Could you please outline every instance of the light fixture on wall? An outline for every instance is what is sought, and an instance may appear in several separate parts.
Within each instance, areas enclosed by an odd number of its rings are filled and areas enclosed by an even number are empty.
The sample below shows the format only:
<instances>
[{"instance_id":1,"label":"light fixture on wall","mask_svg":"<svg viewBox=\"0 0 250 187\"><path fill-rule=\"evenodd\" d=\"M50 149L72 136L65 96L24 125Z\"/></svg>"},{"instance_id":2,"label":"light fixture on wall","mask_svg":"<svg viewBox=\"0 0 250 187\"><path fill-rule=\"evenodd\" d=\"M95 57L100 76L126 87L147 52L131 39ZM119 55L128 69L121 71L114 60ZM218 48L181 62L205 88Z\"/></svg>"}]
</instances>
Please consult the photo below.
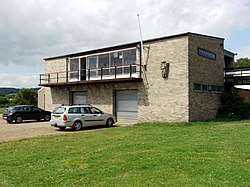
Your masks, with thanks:
<instances>
[{"instance_id":1,"label":"light fixture on wall","mask_svg":"<svg viewBox=\"0 0 250 187\"><path fill-rule=\"evenodd\" d=\"M168 77L169 72L169 68L170 64L165 61L161 61L161 73L163 78L167 79Z\"/></svg>"}]
</instances>

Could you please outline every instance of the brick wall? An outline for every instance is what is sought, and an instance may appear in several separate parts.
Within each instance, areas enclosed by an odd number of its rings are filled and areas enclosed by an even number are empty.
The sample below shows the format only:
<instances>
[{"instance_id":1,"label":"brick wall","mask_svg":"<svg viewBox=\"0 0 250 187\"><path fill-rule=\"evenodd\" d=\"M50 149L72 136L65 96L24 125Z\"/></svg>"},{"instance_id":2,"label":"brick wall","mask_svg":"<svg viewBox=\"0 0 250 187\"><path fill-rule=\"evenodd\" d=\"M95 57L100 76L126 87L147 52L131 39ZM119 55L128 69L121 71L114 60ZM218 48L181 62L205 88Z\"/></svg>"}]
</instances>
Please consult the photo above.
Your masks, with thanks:
<instances>
[{"instance_id":1,"label":"brick wall","mask_svg":"<svg viewBox=\"0 0 250 187\"><path fill-rule=\"evenodd\" d=\"M148 43L144 44L150 48L146 49L149 50L148 55L148 62L146 76L148 83L142 91L145 92L145 97L143 101L139 107L139 117L140 121L165 121L169 122L178 121L188 121L188 63L188 36L183 36L185 37L181 37L158 41ZM161 72L161 61L166 61L169 65L169 73L168 78L163 78Z\"/></svg>"},{"instance_id":2,"label":"brick wall","mask_svg":"<svg viewBox=\"0 0 250 187\"><path fill-rule=\"evenodd\" d=\"M217 84L224 85L224 80L223 76L224 74L223 70L224 66L224 53L223 40L209 37L204 37L190 36L189 41L189 100L189 104L190 110L189 111L190 121L199 120L203 120L210 119L215 117L219 106L220 106L220 98L221 94L213 92L202 92L194 91L193 83L198 82L210 84ZM199 56L197 51L198 47L214 53L216 54L216 61L202 56Z\"/></svg>"}]
</instances>

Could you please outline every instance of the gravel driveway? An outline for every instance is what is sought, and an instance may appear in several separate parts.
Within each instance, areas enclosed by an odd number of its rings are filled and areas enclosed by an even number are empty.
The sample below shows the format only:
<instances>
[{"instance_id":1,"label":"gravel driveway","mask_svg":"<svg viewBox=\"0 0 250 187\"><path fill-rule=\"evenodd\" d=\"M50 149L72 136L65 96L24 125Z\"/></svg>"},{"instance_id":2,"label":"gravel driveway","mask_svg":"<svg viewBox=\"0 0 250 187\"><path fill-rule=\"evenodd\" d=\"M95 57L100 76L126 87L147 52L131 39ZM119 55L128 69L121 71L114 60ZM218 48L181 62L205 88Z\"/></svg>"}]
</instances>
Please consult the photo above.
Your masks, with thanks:
<instances>
[{"instance_id":1,"label":"gravel driveway","mask_svg":"<svg viewBox=\"0 0 250 187\"><path fill-rule=\"evenodd\" d=\"M6 122L6 121L2 119L2 115L0 115L0 142L12 140L16 140L26 138L34 137L44 135L55 134L70 133L66 130L67 131L59 131L59 129L51 127L49 123L50 122L42 122L30 121L22 123L19 124L15 123L10 124Z\"/></svg>"}]
</instances>

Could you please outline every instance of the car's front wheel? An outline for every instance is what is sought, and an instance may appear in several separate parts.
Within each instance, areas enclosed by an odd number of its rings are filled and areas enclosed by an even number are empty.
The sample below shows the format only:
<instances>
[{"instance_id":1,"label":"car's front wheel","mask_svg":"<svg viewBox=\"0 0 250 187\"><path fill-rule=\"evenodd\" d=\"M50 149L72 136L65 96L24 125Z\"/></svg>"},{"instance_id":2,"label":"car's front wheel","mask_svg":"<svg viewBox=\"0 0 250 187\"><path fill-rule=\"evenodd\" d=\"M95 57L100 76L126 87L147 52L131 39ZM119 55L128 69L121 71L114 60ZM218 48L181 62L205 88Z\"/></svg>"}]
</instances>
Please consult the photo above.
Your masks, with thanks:
<instances>
[{"instance_id":1,"label":"car's front wheel","mask_svg":"<svg viewBox=\"0 0 250 187\"><path fill-rule=\"evenodd\" d=\"M75 121L72 127L73 130L76 131L77 131L81 130L82 126L82 123L79 121Z\"/></svg>"},{"instance_id":2,"label":"car's front wheel","mask_svg":"<svg viewBox=\"0 0 250 187\"><path fill-rule=\"evenodd\" d=\"M106 127L112 127L114 123L114 120L112 118L108 118L106 122Z\"/></svg>"},{"instance_id":3,"label":"car's front wheel","mask_svg":"<svg viewBox=\"0 0 250 187\"><path fill-rule=\"evenodd\" d=\"M18 123L22 123L23 122L23 118L21 116L17 116L15 119L15 122Z\"/></svg>"}]
</instances>

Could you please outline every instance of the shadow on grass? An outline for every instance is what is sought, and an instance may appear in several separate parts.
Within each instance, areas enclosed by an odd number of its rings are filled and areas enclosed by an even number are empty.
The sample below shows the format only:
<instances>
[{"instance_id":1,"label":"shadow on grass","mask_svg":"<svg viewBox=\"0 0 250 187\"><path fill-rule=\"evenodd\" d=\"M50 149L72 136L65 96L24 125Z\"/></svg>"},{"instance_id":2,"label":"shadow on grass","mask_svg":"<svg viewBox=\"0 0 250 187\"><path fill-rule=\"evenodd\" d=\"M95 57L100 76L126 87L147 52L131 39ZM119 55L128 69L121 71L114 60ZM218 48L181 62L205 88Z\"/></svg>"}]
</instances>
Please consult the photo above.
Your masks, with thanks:
<instances>
[{"instance_id":1,"label":"shadow on grass","mask_svg":"<svg viewBox=\"0 0 250 187\"><path fill-rule=\"evenodd\" d=\"M106 129L118 127L119 126L114 125L113 127L107 127L103 125L96 125L98 126L84 127L79 131L74 131L72 128L68 127L66 129L62 130L61 131L58 127L57 131L62 132L74 132L89 131L93 131L102 129Z\"/></svg>"}]
</instances>

